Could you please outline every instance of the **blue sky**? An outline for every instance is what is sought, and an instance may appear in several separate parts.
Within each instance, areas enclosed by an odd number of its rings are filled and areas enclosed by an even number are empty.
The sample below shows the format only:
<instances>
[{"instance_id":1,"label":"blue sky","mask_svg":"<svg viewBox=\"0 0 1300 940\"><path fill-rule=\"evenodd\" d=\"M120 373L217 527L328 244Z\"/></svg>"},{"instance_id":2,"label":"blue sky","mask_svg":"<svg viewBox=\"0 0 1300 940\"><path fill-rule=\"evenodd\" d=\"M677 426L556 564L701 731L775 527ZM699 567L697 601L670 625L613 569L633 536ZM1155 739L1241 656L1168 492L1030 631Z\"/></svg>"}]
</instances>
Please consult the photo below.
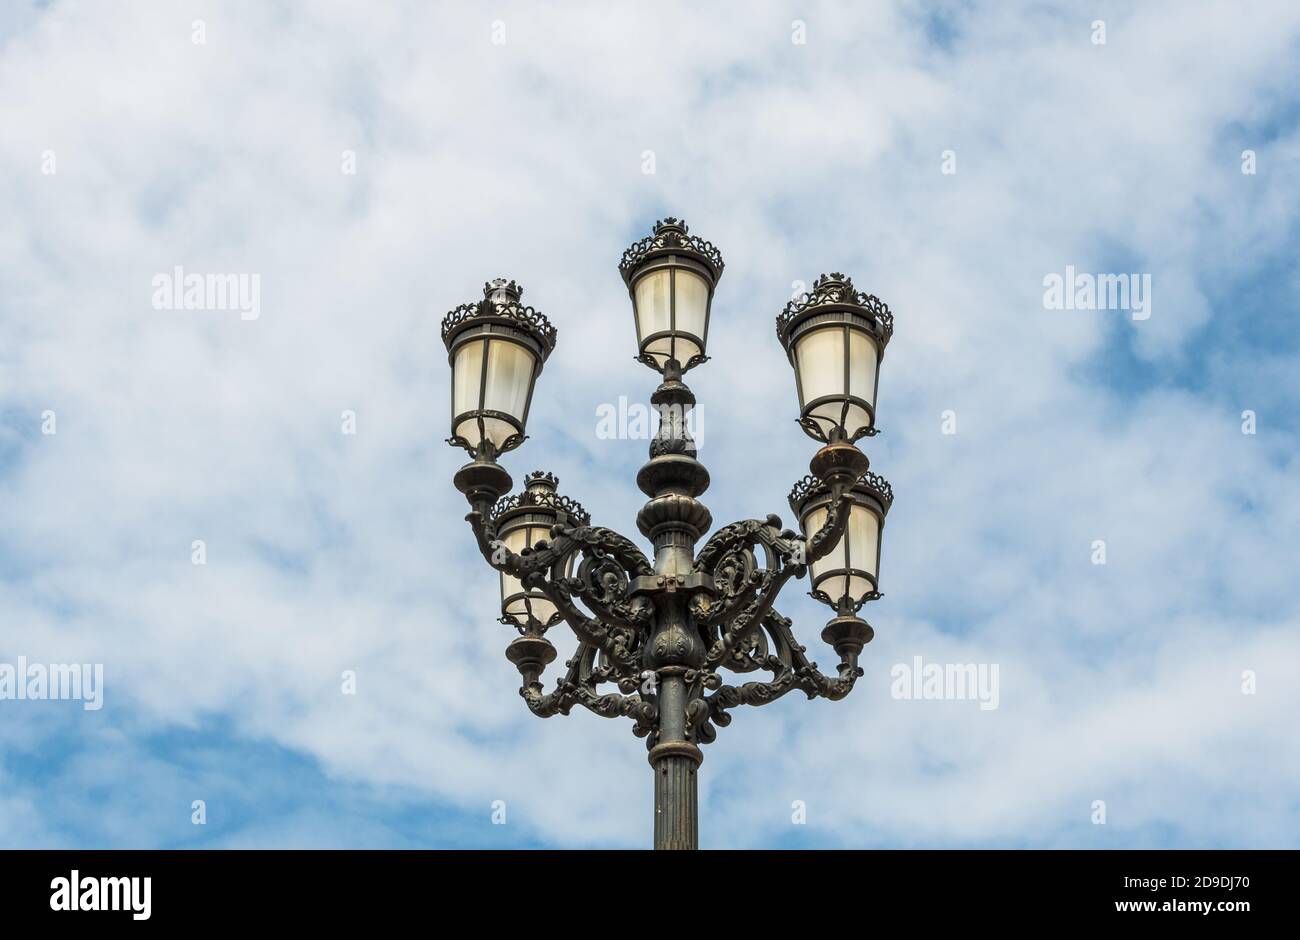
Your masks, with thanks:
<instances>
[{"instance_id":1,"label":"blue sky","mask_svg":"<svg viewBox=\"0 0 1300 940\"><path fill-rule=\"evenodd\" d=\"M504 460L514 477L550 469L600 523L633 535L646 442L597 436L600 405L648 399L655 376L640 365L618 256L659 217L680 215L724 254L706 365L693 372L715 523L780 513L815 447L796 427L797 400L772 321L800 284L839 270L892 306L897 327L881 372L880 435L864 447L894 488L865 675L849 699L737 709L701 768L702 844L715 847L1295 846L1300 830L1297 441L1300 208L1300 12L1281 0L1239 8L1212 4L948 4L923 17L910 4L516 5L170 3L9 5L0 19L0 559L0 662L104 663L106 705L0 700L0 846L641 847L650 841L650 773L629 725L583 713L539 722L522 705L497 614L496 577L476 555L451 478L462 456L446 446L449 381L438 321L495 275L515 277L560 333L535 395L527 443ZM914 659L1000 666L1000 706L891 698L890 668ZM188 271L259 274L262 314L153 308L151 278L180 264ZM1066 269L1151 275L1153 312L1045 309L1042 279ZM824 669L835 657L817 638L826 615L796 584L777 605ZM356 413L357 434L340 434L342 411ZM206 542L207 565L191 564L193 540Z\"/></svg>"}]
</instances>

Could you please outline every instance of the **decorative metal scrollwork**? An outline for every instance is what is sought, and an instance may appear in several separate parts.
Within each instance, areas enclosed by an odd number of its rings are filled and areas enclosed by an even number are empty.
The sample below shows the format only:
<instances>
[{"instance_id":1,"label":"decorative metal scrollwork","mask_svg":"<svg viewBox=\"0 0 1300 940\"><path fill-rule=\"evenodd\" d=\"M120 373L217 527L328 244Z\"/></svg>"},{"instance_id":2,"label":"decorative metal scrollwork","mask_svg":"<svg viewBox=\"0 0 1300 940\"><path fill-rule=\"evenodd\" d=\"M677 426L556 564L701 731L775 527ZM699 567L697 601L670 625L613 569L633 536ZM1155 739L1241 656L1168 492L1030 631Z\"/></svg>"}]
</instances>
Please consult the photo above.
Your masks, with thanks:
<instances>
[{"instance_id":1,"label":"decorative metal scrollwork","mask_svg":"<svg viewBox=\"0 0 1300 940\"><path fill-rule=\"evenodd\" d=\"M669 216L657 223L652 234L636 242L623 253L619 266L620 273L626 278L652 252L670 250L696 255L714 268L719 276L725 267L720 251L710 242L700 237L689 234L689 228L684 221Z\"/></svg>"},{"instance_id":2,"label":"decorative metal scrollwork","mask_svg":"<svg viewBox=\"0 0 1300 940\"><path fill-rule=\"evenodd\" d=\"M753 553L747 548L739 548L728 552L722 557L712 571L715 588L724 600L735 596L743 591L751 582L757 567Z\"/></svg>"},{"instance_id":3,"label":"decorative metal scrollwork","mask_svg":"<svg viewBox=\"0 0 1300 940\"><path fill-rule=\"evenodd\" d=\"M493 316L516 322L539 335L548 352L554 348L557 332L545 315L531 306L526 306L514 300L503 303L495 302L486 296L483 300L459 305L446 315L441 324L441 334L444 341L460 326L470 319L488 316ZM485 292L489 291L492 285L485 285Z\"/></svg>"},{"instance_id":4,"label":"decorative metal scrollwork","mask_svg":"<svg viewBox=\"0 0 1300 940\"><path fill-rule=\"evenodd\" d=\"M613 606L621 601L628 587L629 577L622 565L613 557L602 552L597 549L584 558L579 568L578 576L584 588L582 595L604 606Z\"/></svg>"}]
</instances>

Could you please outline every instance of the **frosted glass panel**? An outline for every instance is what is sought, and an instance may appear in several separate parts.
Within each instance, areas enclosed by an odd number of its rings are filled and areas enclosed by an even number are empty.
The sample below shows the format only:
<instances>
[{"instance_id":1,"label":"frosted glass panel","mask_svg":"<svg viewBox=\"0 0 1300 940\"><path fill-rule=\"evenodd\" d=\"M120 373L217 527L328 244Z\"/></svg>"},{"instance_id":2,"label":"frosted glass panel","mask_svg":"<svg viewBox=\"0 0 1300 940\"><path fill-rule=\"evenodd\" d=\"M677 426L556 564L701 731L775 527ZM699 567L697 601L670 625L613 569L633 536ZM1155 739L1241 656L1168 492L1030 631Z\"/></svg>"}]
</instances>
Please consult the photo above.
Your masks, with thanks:
<instances>
[{"instance_id":1,"label":"frosted glass panel","mask_svg":"<svg viewBox=\"0 0 1300 940\"><path fill-rule=\"evenodd\" d=\"M853 567L875 576L880 534L880 522L873 513L859 506L854 506L851 511L847 536L849 542L850 558Z\"/></svg>"},{"instance_id":2,"label":"frosted glass panel","mask_svg":"<svg viewBox=\"0 0 1300 940\"><path fill-rule=\"evenodd\" d=\"M850 395L863 399L874 407L875 381L877 365L877 350L875 342L865 334L850 330Z\"/></svg>"},{"instance_id":3,"label":"frosted glass panel","mask_svg":"<svg viewBox=\"0 0 1300 940\"><path fill-rule=\"evenodd\" d=\"M801 407L817 398L828 395L844 396L844 329L840 327L812 331L797 341L796 355L800 381ZM829 410L838 421L839 405Z\"/></svg>"},{"instance_id":4,"label":"frosted glass panel","mask_svg":"<svg viewBox=\"0 0 1300 940\"><path fill-rule=\"evenodd\" d=\"M543 595L539 594L534 594L529 597L527 602L530 606L534 617L543 624L546 624L549 620L558 610L553 603Z\"/></svg>"},{"instance_id":5,"label":"frosted glass panel","mask_svg":"<svg viewBox=\"0 0 1300 940\"><path fill-rule=\"evenodd\" d=\"M868 413L859 405L850 403L845 414L845 404L842 400L826 403L815 408L811 415L817 422L824 433L828 433L832 426L842 424L846 431L851 434L859 429L870 425ZM846 415L842 420L841 415Z\"/></svg>"},{"instance_id":6,"label":"frosted glass panel","mask_svg":"<svg viewBox=\"0 0 1300 940\"><path fill-rule=\"evenodd\" d=\"M639 344L646 336L671 329L670 312L670 271L662 270L645 276L638 281L635 288L635 302Z\"/></svg>"},{"instance_id":7,"label":"frosted glass panel","mask_svg":"<svg viewBox=\"0 0 1300 940\"><path fill-rule=\"evenodd\" d=\"M675 339L666 337L651 343L647 350L661 365L669 358L676 358L681 365L685 365L692 357L701 353L701 349L696 343L680 337Z\"/></svg>"},{"instance_id":8,"label":"frosted glass panel","mask_svg":"<svg viewBox=\"0 0 1300 940\"><path fill-rule=\"evenodd\" d=\"M507 422L497 418L484 418L483 422L485 427L486 437L498 447L502 446L509 437L518 432ZM463 421L455 429L454 434L464 438L473 446L480 444L477 418L471 418Z\"/></svg>"},{"instance_id":9,"label":"frosted glass panel","mask_svg":"<svg viewBox=\"0 0 1300 940\"><path fill-rule=\"evenodd\" d=\"M489 343L486 384L485 409L506 413L522 422L535 362L535 358L529 350L515 343L502 340L494 340Z\"/></svg>"},{"instance_id":10,"label":"frosted glass panel","mask_svg":"<svg viewBox=\"0 0 1300 940\"><path fill-rule=\"evenodd\" d=\"M478 408L480 383L482 376L482 360L484 340L468 342L457 350L453 367L453 402L452 407L453 417Z\"/></svg>"},{"instance_id":11,"label":"frosted glass panel","mask_svg":"<svg viewBox=\"0 0 1300 940\"><path fill-rule=\"evenodd\" d=\"M676 330L696 336L704 339L708 298L708 290L705 281L695 274L679 269L676 273Z\"/></svg>"},{"instance_id":12,"label":"frosted glass panel","mask_svg":"<svg viewBox=\"0 0 1300 940\"><path fill-rule=\"evenodd\" d=\"M501 540L510 551L517 554L528 545L529 528L522 528L509 533ZM521 582L514 577L501 572L501 590L503 603L507 597L523 591ZM512 614L525 609L517 602L506 609L506 613Z\"/></svg>"}]
</instances>

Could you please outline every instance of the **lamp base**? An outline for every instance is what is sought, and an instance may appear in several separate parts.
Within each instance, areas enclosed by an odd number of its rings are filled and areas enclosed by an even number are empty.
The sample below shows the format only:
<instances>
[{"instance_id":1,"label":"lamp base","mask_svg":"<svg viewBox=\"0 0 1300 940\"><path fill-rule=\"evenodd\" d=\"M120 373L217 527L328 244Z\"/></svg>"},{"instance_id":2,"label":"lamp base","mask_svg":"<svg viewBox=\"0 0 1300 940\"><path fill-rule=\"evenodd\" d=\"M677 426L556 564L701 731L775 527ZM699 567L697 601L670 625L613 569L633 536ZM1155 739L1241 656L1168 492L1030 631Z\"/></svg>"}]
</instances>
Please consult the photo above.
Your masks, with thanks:
<instances>
[{"instance_id":1,"label":"lamp base","mask_svg":"<svg viewBox=\"0 0 1300 940\"><path fill-rule=\"evenodd\" d=\"M463 493L471 504L492 503L512 489L514 483L508 472L502 467L494 462L480 459L462 466L455 474L453 482L457 489Z\"/></svg>"},{"instance_id":2,"label":"lamp base","mask_svg":"<svg viewBox=\"0 0 1300 940\"><path fill-rule=\"evenodd\" d=\"M542 636L520 636L511 641L506 650L506 656L518 669L526 685L537 681L547 665L556 659L557 654L553 645Z\"/></svg>"},{"instance_id":3,"label":"lamp base","mask_svg":"<svg viewBox=\"0 0 1300 940\"><path fill-rule=\"evenodd\" d=\"M867 456L853 444L845 442L838 442L829 444L817 451L810 462L810 472L828 485L840 480L846 485L850 485L869 469L870 462Z\"/></svg>"},{"instance_id":4,"label":"lamp base","mask_svg":"<svg viewBox=\"0 0 1300 940\"><path fill-rule=\"evenodd\" d=\"M856 658L863 648L874 636L874 629L866 622L858 617L849 615L834 618L827 623L821 634L823 641L829 644L842 659L849 657Z\"/></svg>"}]
</instances>

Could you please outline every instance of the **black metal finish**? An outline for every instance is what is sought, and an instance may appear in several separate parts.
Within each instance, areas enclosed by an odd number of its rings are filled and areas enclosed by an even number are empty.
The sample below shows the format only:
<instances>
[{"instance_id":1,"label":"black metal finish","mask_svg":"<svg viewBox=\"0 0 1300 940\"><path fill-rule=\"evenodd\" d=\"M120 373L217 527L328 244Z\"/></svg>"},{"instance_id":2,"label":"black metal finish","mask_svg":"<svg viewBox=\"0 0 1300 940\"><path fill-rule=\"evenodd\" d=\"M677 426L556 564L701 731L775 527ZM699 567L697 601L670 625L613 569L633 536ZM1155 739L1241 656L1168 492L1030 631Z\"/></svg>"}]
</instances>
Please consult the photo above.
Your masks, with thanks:
<instances>
[{"instance_id":1,"label":"black metal finish","mask_svg":"<svg viewBox=\"0 0 1300 940\"><path fill-rule=\"evenodd\" d=\"M673 358L651 363L664 378L650 399L661 413L660 427L636 482L648 498L637 515L637 527L654 548L650 559L628 538L592 524L580 506L556 494L552 476L532 473L522 494L506 498L511 478L486 453L457 472L455 483L471 504L467 517L484 559L499 572L519 579L528 596L547 599L557 610L552 618L502 618L520 631L506 651L522 676L521 695L534 715L569 714L575 704L604 717L632 719L634 734L645 739L655 780L655 848L688 849L698 847L698 771L705 746L731 721L730 708L770 703L797 688L809 697L844 698L862 673L857 658L873 629L854 615L866 596L828 622L821 635L841 660L834 675L823 675L794 636L790 622L772 606L783 587L837 547L853 509L869 505L883 518L893 495L869 470L866 456L839 433L811 459L810 476L797 487L791 502L802 520L814 508L826 508L826 523L806 537L784 527L776 515L726 524L695 549L712 525L712 515L699 499L711 482L686 425L696 398L682 380L683 365ZM723 264L714 246L687 236L685 224L669 219L625 254L620 269L630 288L645 267L668 254L709 267L714 284ZM539 677L557 653L545 633L562 621L577 635L578 649L551 690L546 692ZM500 541L515 527L550 521L549 535L516 554ZM511 307L487 296L475 311L451 322L452 335L467 320L484 317L494 323ZM770 673L766 680L727 685L724 674ZM875 323L891 325L887 312Z\"/></svg>"}]
</instances>

